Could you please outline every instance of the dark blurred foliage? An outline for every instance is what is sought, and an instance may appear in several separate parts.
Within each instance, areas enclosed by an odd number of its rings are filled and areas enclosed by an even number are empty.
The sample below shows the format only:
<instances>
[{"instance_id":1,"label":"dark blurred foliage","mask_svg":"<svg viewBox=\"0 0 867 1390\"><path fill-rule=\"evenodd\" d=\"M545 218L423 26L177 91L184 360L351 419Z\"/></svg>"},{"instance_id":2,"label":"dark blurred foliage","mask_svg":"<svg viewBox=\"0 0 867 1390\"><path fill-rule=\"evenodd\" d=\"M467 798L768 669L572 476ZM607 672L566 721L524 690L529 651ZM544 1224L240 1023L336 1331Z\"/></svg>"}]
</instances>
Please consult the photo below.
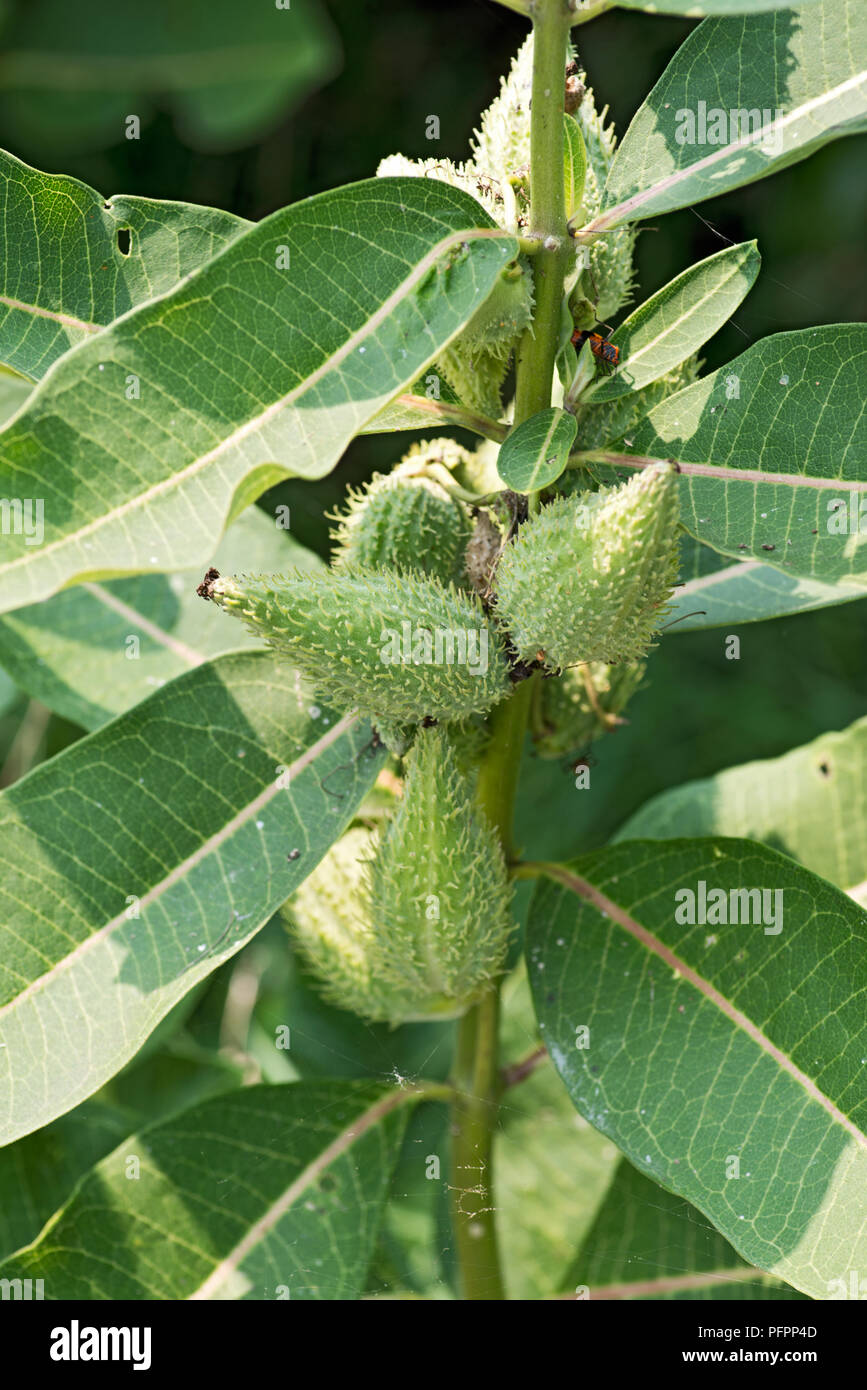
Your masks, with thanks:
<instances>
[{"instance_id":1,"label":"dark blurred foliage","mask_svg":"<svg viewBox=\"0 0 867 1390\"><path fill-rule=\"evenodd\" d=\"M153 94L138 142L118 137L101 148L72 148L68 129L53 163L17 142L0 104L0 143L30 162L79 177L108 194L121 192L215 204L251 218L332 186L371 176L384 154L465 156L471 132L527 31L519 17L487 0L441 0L426 5L395 0L331 0L327 7L342 48L334 77L266 128L256 143L219 152L187 143L171 101ZM770 756L857 718L863 707L867 604L741 628L743 651L739 663L723 659L725 630L666 635L650 666L650 685L633 702L630 726L601 744L592 779L597 795L581 798L557 764L528 763L524 822L535 853L565 852L604 837L643 800L664 787L757 757ZM708 369L718 367L763 336L791 328L866 317L864 140L838 141L774 177L658 220L639 237L640 291L642 298L727 241L756 238L764 261L759 281L733 320L703 350ZM574 32L599 104L606 103L621 134L694 22L616 11ZM296 535L322 552L327 551L327 512L338 504L345 486L395 462L414 436L372 436L357 440L333 475L315 484L289 482L269 494L266 505L289 501ZM74 734L54 719L43 732L31 709L42 757ZM6 749L20 720L20 704L0 730ZM441 140L426 140L426 119L433 113L441 119ZM18 12L51 0L10 0L4 12ZM535 830L557 825L556 841L543 844ZM239 33L243 31L245 3L238 0ZM118 0L104 0L107 13L116 13ZM66 16L75 25L75 5Z\"/></svg>"}]
</instances>

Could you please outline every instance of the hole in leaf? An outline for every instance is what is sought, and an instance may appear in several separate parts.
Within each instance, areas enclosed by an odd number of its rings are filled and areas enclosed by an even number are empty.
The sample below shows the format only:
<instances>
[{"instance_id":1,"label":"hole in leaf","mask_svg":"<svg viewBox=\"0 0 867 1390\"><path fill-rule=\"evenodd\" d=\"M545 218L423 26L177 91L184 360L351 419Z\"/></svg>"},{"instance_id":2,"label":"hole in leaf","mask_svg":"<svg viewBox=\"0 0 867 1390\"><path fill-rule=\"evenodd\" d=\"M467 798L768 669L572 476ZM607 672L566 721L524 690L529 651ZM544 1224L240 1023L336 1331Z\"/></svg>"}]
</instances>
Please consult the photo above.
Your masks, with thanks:
<instances>
[{"instance_id":1,"label":"hole in leaf","mask_svg":"<svg viewBox=\"0 0 867 1390\"><path fill-rule=\"evenodd\" d=\"M120 254L127 256L130 254L131 246L131 228L119 228L117 232L117 244Z\"/></svg>"},{"instance_id":2,"label":"hole in leaf","mask_svg":"<svg viewBox=\"0 0 867 1390\"><path fill-rule=\"evenodd\" d=\"M828 761L822 761L818 766L818 770L823 777L829 777L831 774L831 767Z\"/></svg>"}]
</instances>

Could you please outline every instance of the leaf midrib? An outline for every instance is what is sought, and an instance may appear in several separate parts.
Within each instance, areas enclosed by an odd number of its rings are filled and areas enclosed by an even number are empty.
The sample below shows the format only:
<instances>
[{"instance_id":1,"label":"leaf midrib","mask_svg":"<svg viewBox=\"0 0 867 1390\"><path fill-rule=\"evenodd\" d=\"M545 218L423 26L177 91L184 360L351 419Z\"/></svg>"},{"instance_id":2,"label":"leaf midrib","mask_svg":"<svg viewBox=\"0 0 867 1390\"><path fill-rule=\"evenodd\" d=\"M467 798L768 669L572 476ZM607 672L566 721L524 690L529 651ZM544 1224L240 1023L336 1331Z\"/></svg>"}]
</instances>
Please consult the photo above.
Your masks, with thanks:
<instances>
[{"instance_id":1,"label":"leaf midrib","mask_svg":"<svg viewBox=\"0 0 867 1390\"><path fill-rule=\"evenodd\" d=\"M139 911L143 910L161 897L167 890L186 877L196 865L222 846L237 830L260 812L278 793L357 721L358 715L353 711L346 715L290 765L282 777L269 784L264 790L140 898ZM120 913L88 936L44 974L35 979L0 1007L0 1019L34 995L48 987L51 982L70 969L128 920L126 906ZM212 966L213 958L208 954L201 958Z\"/></svg>"},{"instance_id":2,"label":"leaf midrib","mask_svg":"<svg viewBox=\"0 0 867 1390\"><path fill-rule=\"evenodd\" d=\"M320 1178L324 1171L368 1131L399 1105L424 1094L424 1088L411 1086L391 1092L371 1106L352 1122L301 1172L268 1209L251 1227L230 1253L219 1262L205 1281L192 1293L187 1296L187 1301L203 1301L209 1299L238 1269L243 1261L271 1231L304 1192Z\"/></svg>"},{"instance_id":3,"label":"leaf midrib","mask_svg":"<svg viewBox=\"0 0 867 1390\"><path fill-rule=\"evenodd\" d=\"M791 124L806 117L811 112L864 82L867 77L866 70L856 74L829 90L793 109L780 119L765 126L674 172L643 191L606 210L579 231L579 241L615 226L643 204L701 171L729 158L739 150L774 136Z\"/></svg>"},{"instance_id":4,"label":"leaf midrib","mask_svg":"<svg viewBox=\"0 0 867 1390\"><path fill-rule=\"evenodd\" d=\"M646 927L588 881L563 865L545 865L545 874L586 901L605 917L615 922L643 946L694 987L728 1019L745 1033L788 1074L850 1135L861 1148L867 1150L867 1136L818 1087L815 1082L794 1063L792 1059L767 1037L760 1028L707 980L678 956Z\"/></svg>"},{"instance_id":5,"label":"leaf midrib","mask_svg":"<svg viewBox=\"0 0 867 1390\"><path fill-rule=\"evenodd\" d=\"M473 240L515 240L510 234L496 229L467 228L452 233L440 241L415 265L410 273L365 323L315 369L291 390L235 430L212 449L164 479L78 529L41 546L36 554L25 554L0 567L0 574L8 574L59 549L74 545L130 512L148 505L161 496L170 492L218 459L227 451L261 429L293 402L306 394L344 361L379 328L395 307L405 299L442 256L455 246ZM146 307L151 307L157 301L151 300ZM34 397L30 397L27 404L32 405Z\"/></svg>"}]
</instances>

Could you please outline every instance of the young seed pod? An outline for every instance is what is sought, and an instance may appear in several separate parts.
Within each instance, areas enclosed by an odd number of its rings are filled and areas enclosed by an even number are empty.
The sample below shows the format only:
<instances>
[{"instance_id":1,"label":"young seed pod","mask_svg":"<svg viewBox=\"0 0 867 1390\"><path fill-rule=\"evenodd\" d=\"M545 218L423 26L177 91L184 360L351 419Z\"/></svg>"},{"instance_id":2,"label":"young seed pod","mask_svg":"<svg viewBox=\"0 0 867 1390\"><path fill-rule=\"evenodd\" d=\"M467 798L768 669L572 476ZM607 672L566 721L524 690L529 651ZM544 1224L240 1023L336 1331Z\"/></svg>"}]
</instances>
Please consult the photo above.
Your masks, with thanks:
<instances>
[{"instance_id":1,"label":"young seed pod","mask_svg":"<svg viewBox=\"0 0 867 1390\"><path fill-rule=\"evenodd\" d=\"M377 842L377 832L354 826L341 837L280 911L282 920L309 967L318 979L323 994L330 1003L366 1017L382 1017L386 1005L379 992L377 983L371 979L371 953L375 940L369 912L367 873Z\"/></svg>"},{"instance_id":2,"label":"young seed pod","mask_svg":"<svg viewBox=\"0 0 867 1390\"><path fill-rule=\"evenodd\" d=\"M516 346L524 330L532 322L533 298L532 277L526 257L520 257L510 266L505 268L498 278L492 291L461 332L440 357L437 365L464 403L498 419L502 412L500 389L505 378L511 352Z\"/></svg>"},{"instance_id":3,"label":"young seed pod","mask_svg":"<svg viewBox=\"0 0 867 1390\"><path fill-rule=\"evenodd\" d=\"M399 1023L456 1017L465 1012L503 967L511 926L511 892L499 842L473 806L470 783L460 772L447 733L428 727L420 732L412 753L403 797L383 838L366 829L351 829L333 848L283 909L283 919L330 1001L374 1021Z\"/></svg>"},{"instance_id":4,"label":"young seed pod","mask_svg":"<svg viewBox=\"0 0 867 1390\"><path fill-rule=\"evenodd\" d=\"M465 551L473 529L468 511L432 478L409 475L409 469L416 469L428 459L439 462L439 455L455 454L455 463L467 452L451 441L429 441L423 449L416 449L406 461L387 476L376 475L362 490L351 493L348 508L336 518L339 524L331 536L337 546L334 568L352 567L414 569L447 583L466 584Z\"/></svg>"},{"instance_id":5,"label":"young seed pod","mask_svg":"<svg viewBox=\"0 0 867 1390\"><path fill-rule=\"evenodd\" d=\"M533 736L534 751L543 758L560 758L591 743L616 727L622 710L640 685L646 669L645 662L635 661L612 665L602 662L594 662L565 670L560 676L543 680L539 687L539 701Z\"/></svg>"},{"instance_id":6,"label":"young seed pod","mask_svg":"<svg viewBox=\"0 0 867 1390\"><path fill-rule=\"evenodd\" d=\"M675 469L670 464L644 469L622 486L558 499L531 518L504 552L496 573L496 612L522 660L542 659L549 669L561 669L581 662L638 660L647 653L677 574L678 495Z\"/></svg>"},{"instance_id":7,"label":"young seed pod","mask_svg":"<svg viewBox=\"0 0 867 1390\"><path fill-rule=\"evenodd\" d=\"M447 730L424 727L414 743L403 797L371 868L372 921L376 924L377 971L399 988L411 1011L403 1017L455 1016L463 1012L503 967L511 926L509 910L511 891L498 839L473 804L471 782L461 771Z\"/></svg>"},{"instance_id":8,"label":"young seed pod","mask_svg":"<svg viewBox=\"0 0 867 1390\"><path fill-rule=\"evenodd\" d=\"M356 709L377 724L380 717L389 727L417 723L427 716L447 720L487 711L511 690L504 644L476 598L409 571L348 569L320 574L293 573L273 576L222 578L211 571L198 591L241 619L302 674L321 697L341 710Z\"/></svg>"}]
</instances>

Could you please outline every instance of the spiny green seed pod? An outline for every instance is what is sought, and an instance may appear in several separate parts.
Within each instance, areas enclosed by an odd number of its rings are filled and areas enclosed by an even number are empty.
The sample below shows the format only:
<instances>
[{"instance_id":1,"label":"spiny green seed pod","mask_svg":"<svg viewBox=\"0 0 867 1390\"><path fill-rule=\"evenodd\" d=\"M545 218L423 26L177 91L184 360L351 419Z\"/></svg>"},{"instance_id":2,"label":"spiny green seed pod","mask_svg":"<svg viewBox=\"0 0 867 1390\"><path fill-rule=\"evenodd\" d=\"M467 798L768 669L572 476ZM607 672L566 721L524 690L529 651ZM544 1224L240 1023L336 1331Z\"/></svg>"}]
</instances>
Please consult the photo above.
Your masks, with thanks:
<instances>
[{"instance_id":1,"label":"spiny green seed pod","mask_svg":"<svg viewBox=\"0 0 867 1390\"><path fill-rule=\"evenodd\" d=\"M700 362L697 355L693 355L664 376L633 393L596 405L579 406L576 414L578 422L577 447L583 450L601 449L630 431L660 402L697 379ZM559 481L557 490L561 492L573 491L582 484L580 473L566 471Z\"/></svg>"},{"instance_id":2,"label":"spiny green seed pod","mask_svg":"<svg viewBox=\"0 0 867 1390\"><path fill-rule=\"evenodd\" d=\"M311 574L300 572L273 576L222 578L210 570L198 592L237 616L308 679L318 694L341 710L356 709L377 724L380 717L392 726L418 722L427 716L445 719L486 712L509 692L510 684L503 643L475 598L410 571L341 571Z\"/></svg>"},{"instance_id":3,"label":"spiny green seed pod","mask_svg":"<svg viewBox=\"0 0 867 1390\"><path fill-rule=\"evenodd\" d=\"M363 827L353 827L338 840L281 911L282 920L309 967L318 978L323 994L330 1003L367 1017L378 1016L384 1006L375 983L371 979L371 953L374 937L369 911L365 910L369 867L377 842L377 833Z\"/></svg>"},{"instance_id":4,"label":"spiny green seed pod","mask_svg":"<svg viewBox=\"0 0 867 1390\"><path fill-rule=\"evenodd\" d=\"M506 375L510 356L531 320L534 301L531 274L526 257L520 257L499 275L491 292L458 336L440 356L436 365L464 403L496 418L502 414L501 388Z\"/></svg>"},{"instance_id":5,"label":"spiny green seed pod","mask_svg":"<svg viewBox=\"0 0 867 1390\"><path fill-rule=\"evenodd\" d=\"M503 966L511 927L509 909L511 894L502 853L496 836L473 805L471 783L461 772L447 732L440 728L422 728L412 750L403 798L371 868L371 908L376 930L376 973L393 982L411 1006L409 1017L455 1016L463 1012Z\"/></svg>"},{"instance_id":6,"label":"spiny green seed pod","mask_svg":"<svg viewBox=\"0 0 867 1390\"><path fill-rule=\"evenodd\" d=\"M503 201L489 181L481 179L471 165L455 164L452 160L431 158L423 160L413 160L398 153L381 159L376 171L376 177L414 177L434 179L448 184L470 194L485 207L491 217L501 225Z\"/></svg>"},{"instance_id":7,"label":"spiny green seed pod","mask_svg":"<svg viewBox=\"0 0 867 1390\"><path fill-rule=\"evenodd\" d=\"M490 742L492 735L489 723L484 716L474 715L459 721L452 721L443 726L447 734L456 759L462 772L471 777L475 775L478 763Z\"/></svg>"},{"instance_id":8,"label":"spiny green seed pod","mask_svg":"<svg viewBox=\"0 0 867 1390\"><path fill-rule=\"evenodd\" d=\"M636 231L632 225L622 225L591 243L588 250L588 263L575 285L570 301L578 328L592 328L595 323L612 319L632 295L634 280L633 260ZM589 222L601 211L603 192L616 146L616 140L613 125L606 126L607 107L597 112L592 89L587 86L585 73L579 70L574 80L584 88L584 94L573 114L581 129L587 153L587 163L583 199L584 221ZM582 314L582 301L590 301L593 306L592 312Z\"/></svg>"},{"instance_id":9,"label":"spiny green seed pod","mask_svg":"<svg viewBox=\"0 0 867 1390\"><path fill-rule=\"evenodd\" d=\"M489 347L505 359L531 321L534 301L532 275L527 257L521 256L500 272L490 293L465 326L456 342L469 350L475 347Z\"/></svg>"},{"instance_id":10,"label":"spiny green seed pod","mask_svg":"<svg viewBox=\"0 0 867 1390\"><path fill-rule=\"evenodd\" d=\"M502 413L502 389L508 370L508 357L503 357L499 351L477 347L469 348L456 341L441 354L436 363L436 368L453 389L462 404L494 419L498 419Z\"/></svg>"},{"instance_id":11,"label":"spiny green seed pod","mask_svg":"<svg viewBox=\"0 0 867 1390\"><path fill-rule=\"evenodd\" d=\"M560 676L543 680L539 687L539 697L533 732L534 749L542 758L559 758L584 747L620 724L620 714L641 683L646 667L644 662L624 662L614 666L598 661L565 670Z\"/></svg>"},{"instance_id":12,"label":"spiny green seed pod","mask_svg":"<svg viewBox=\"0 0 867 1390\"><path fill-rule=\"evenodd\" d=\"M281 915L330 1001L372 1020L399 1023L460 1016L502 969L511 928L509 884L499 842L473 806L470 784L459 771L449 737L442 729L422 729L412 753L404 795L384 836L358 827L344 835L286 905Z\"/></svg>"},{"instance_id":13,"label":"spiny green seed pod","mask_svg":"<svg viewBox=\"0 0 867 1390\"><path fill-rule=\"evenodd\" d=\"M339 524L332 536L337 548L333 563L336 567L411 568L439 579L444 583L465 583L465 552L473 527L466 509L435 480L422 476L407 476L407 469L417 468L428 460L442 462L451 450L435 447L444 443L461 456L466 452L450 441L432 441L389 475L376 475L362 490L350 492L348 509L336 518Z\"/></svg>"},{"instance_id":14,"label":"spiny green seed pod","mask_svg":"<svg viewBox=\"0 0 867 1390\"><path fill-rule=\"evenodd\" d=\"M550 669L563 668L580 662L638 660L646 653L677 574L678 493L674 467L664 464L643 470L622 486L556 500L525 523L500 560L495 580L497 613L522 660L542 659Z\"/></svg>"},{"instance_id":15,"label":"spiny green seed pod","mask_svg":"<svg viewBox=\"0 0 867 1390\"><path fill-rule=\"evenodd\" d=\"M481 117L479 129L474 132L471 142L471 167L495 182L495 186L506 183L512 174L530 164L530 111L532 88L533 38L530 34L514 59L507 76L501 80L499 94Z\"/></svg>"}]
</instances>

